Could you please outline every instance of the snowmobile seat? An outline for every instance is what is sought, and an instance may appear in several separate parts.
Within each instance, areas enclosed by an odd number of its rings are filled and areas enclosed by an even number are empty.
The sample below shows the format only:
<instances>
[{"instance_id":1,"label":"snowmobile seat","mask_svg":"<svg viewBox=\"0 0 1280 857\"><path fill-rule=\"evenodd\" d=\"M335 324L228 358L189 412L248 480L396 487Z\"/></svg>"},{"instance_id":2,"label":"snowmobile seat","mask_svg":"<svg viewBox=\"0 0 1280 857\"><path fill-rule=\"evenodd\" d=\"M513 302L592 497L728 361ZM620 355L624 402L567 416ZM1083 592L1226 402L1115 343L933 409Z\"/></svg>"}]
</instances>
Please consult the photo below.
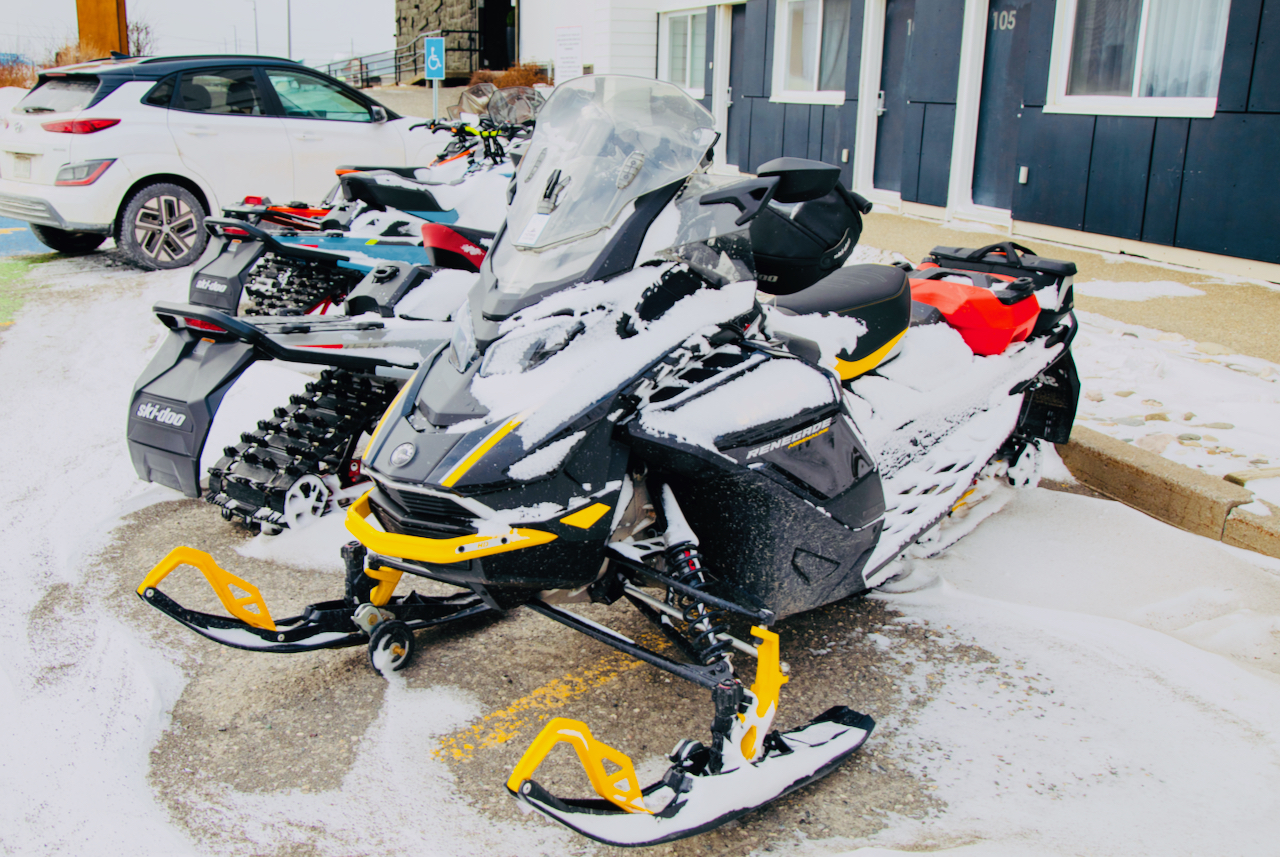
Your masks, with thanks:
<instances>
[{"instance_id":1,"label":"snowmobile seat","mask_svg":"<svg viewBox=\"0 0 1280 857\"><path fill-rule=\"evenodd\" d=\"M372 209L382 211L394 209L419 215L445 212L427 187L406 187L404 178L386 169L370 172L350 173L340 176L340 181L343 197L349 201L362 201ZM395 179L391 183L383 184L378 181L379 177Z\"/></svg>"},{"instance_id":2,"label":"snowmobile seat","mask_svg":"<svg viewBox=\"0 0 1280 857\"><path fill-rule=\"evenodd\" d=\"M416 180L417 171L422 168L418 166L387 166L357 165L340 165L335 168L335 173L340 176L352 173L381 171L395 174L407 179Z\"/></svg>"},{"instance_id":3,"label":"snowmobile seat","mask_svg":"<svg viewBox=\"0 0 1280 857\"><path fill-rule=\"evenodd\" d=\"M852 353L843 351L838 354L836 370L843 380L850 380L870 371L891 357L910 324L912 313L911 289L904 271L894 266L867 264L842 267L805 289L794 294L777 296L773 305L790 314L834 313L859 319L867 326L867 332L859 338Z\"/></svg>"}]
</instances>

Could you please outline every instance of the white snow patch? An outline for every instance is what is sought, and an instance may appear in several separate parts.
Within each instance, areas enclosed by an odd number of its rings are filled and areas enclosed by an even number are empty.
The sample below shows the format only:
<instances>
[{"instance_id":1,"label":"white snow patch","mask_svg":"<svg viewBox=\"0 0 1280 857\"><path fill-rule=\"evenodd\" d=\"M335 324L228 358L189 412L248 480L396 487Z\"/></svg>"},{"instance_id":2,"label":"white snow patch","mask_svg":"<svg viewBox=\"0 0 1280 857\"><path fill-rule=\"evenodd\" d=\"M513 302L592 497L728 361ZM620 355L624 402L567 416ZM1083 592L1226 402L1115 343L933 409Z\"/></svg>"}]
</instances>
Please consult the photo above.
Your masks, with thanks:
<instances>
[{"instance_id":1,"label":"white snow patch","mask_svg":"<svg viewBox=\"0 0 1280 857\"><path fill-rule=\"evenodd\" d=\"M1129 301L1142 301L1167 297L1196 297L1205 295L1203 291L1174 281L1124 282L1114 282L1103 280L1092 280L1087 282L1076 281L1073 287L1076 294L1105 299Z\"/></svg>"},{"instance_id":2,"label":"white snow patch","mask_svg":"<svg viewBox=\"0 0 1280 857\"><path fill-rule=\"evenodd\" d=\"M1129 442L1174 461L1217 476L1280 463L1280 376L1280 365L1256 358L1220 353L1223 349L1189 341L1179 335L1128 324L1094 314L1077 312L1082 327L1072 346L1083 388L1076 421L1089 428Z\"/></svg>"},{"instance_id":3,"label":"white snow patch","mask_svg":"<svg viewBox=\"0 0 1280 857\"><path fill-rule=\"evenodd\" d=\"M346 511L337 511L317 519L311 525L299 530L287 528L277 535L260 534L235 549L241 556L272 561L297 568L340 576L344 570L340 551L343 545L352 540L352 536L345 526Z\"/></svg>"},{"instance_id":4,"label":"white snow patch","mask_svg":"<svg viewBox=\"0 0 1280 857\"><path fill-rule=\"evenodd\" d=\"M835 401L831 383L811 367L796 360L770 360L696 398L677 398L671 408L651 407L642 414L641 421L645 428L658 434L678 438L689 444L714 451L716 438L752 427L787 418L807 409L819 407Z\"/></svg>"},{"instance_id":5,"label":"white snow patch","mask_svg":"<svg viewBox=\"0 0 1280 857\"><path fill-rule=\"evenodd\" d=\"M400 318L439 321L448 321L452 319L452 315L466 299L469 291L478 278L478 273L452 269L438 269L425 281L403 298L396 306L396 312Z\"/></svg>"},{"instance_id":6,"label":"white snow patch","mask_svg":"<svg viewBox=\"0 0 1280 857\"><path fill-rule=\"evenodd\" d=\"M1247 481L1245 487L1254 493L1256 498L1280 506L1280 477L1263 479L1252 479ZM1249 505L1259 505L1255 502Z\"/></svg>"},{"instance_id":7,"label":"white snow patch","mask_svg":"<svg viewBox=\"0 0 1280 857\"><path fill-rule=\"evenodd\" d=\"M515 479L527 481L549 474L562 464L577 444L586 435L586 431L581 431L567 437L549 444L517 462L508 469L508 475Z\"/></svg>"}]
</instances>

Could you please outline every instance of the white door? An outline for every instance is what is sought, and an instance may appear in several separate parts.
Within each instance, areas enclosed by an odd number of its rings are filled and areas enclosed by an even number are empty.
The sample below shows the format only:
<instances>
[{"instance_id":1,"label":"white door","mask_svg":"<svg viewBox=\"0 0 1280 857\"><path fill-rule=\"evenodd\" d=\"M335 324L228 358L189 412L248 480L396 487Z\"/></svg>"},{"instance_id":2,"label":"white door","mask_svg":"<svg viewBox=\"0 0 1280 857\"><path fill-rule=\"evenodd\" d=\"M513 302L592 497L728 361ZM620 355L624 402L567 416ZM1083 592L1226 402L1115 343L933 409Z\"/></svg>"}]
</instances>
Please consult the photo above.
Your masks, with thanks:
<instances>
[{"instance_id":1,"label":"white door","mask_svg":"<svg viewBox=\"0 0 1280 857\"><path fill-rule=\"evenodd\" d=\"M265 195L278 202L290 201L294 193L290 145L281 119L272 115L259 89L252 67L191 70L180 77L178 94L168 115L168 126L182 160L187 167L203 178L216 194L216 200L210 200L216 216L222 207L238 202L248 195Z\"/></svg>"},{"instance_id":2,"label":"white door","mask_svg":"<svg viewBox=\"0 0 1280 857\"><path fill-rule=\"evenodd\" d=\"M375 123L367 105L331 82L304 71L282 68L265 68L265 74L281 105L282 120L293 154L293 174L296 198L308 202L314 202L324 197L336 182L335 168L342 164L364 166L404 166L406 162L405 146L400 132L389 123Z\"/></svg>"}]
</instances>

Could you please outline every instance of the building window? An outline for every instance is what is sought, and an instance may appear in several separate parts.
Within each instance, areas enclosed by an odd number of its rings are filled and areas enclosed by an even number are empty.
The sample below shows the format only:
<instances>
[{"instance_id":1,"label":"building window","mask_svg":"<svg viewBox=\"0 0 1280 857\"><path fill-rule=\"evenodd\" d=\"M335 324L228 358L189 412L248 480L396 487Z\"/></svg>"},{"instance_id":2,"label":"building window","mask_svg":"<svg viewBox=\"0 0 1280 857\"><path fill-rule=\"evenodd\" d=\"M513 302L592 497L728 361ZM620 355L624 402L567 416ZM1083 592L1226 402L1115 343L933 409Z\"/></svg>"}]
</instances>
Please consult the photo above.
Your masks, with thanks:
<instances>
[{"instance_id":1,"label":"building window","mask_svg":"<svg viewBox=\"0 0 1280 857\"><path fill-rule=\"evenodd\" d=\"M1067 0L1058 4L1048 112L1095 113L1113 115L1212 117L1215 108L1231 0Z\"/></svg>"},{"instance_id":2,"label":"building window","mask_svg":"<svg viewBox=\"0 0 1280 857\"><path fill-rule=\"evenodd\" d=\"M851 2L847 0L779 0L776 27L774 74L774 100L831 103L843 103L847 64Z\"/></svg>"},{"instance_id":3,"label":"building window","mask_svg":"<svg viewBox=\"0 0 1280 857\"><path fill-rule=\"evenodd\" d=\"M663 13L660 28L661 36L659 50L660 79L682 86L696 98L701 98L704 94L706 63L706 38L707 14L704 7L702 11Z\"/></svg>"}]
</instances>

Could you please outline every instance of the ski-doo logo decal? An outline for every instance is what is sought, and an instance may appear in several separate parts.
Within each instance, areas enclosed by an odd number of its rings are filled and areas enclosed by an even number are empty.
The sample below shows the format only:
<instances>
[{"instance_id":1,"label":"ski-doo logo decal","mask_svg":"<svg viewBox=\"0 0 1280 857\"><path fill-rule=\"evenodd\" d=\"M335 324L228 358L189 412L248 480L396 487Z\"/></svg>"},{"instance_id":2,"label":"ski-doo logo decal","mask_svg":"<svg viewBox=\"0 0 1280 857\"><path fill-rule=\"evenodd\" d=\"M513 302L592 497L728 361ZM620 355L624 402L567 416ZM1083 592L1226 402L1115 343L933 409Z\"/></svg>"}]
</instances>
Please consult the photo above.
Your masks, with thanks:
<instances>
[{"instance_id":1,"label":"ski-doo logo decal","mask_svg":"<svg viewBox=\"0 0 1280 857\"><path fill-rule=\"evenodd\" d=\"M757 276L758 280L772 283L777 282L779 278L778 275L772 275L768 274L758 273Z\"/></svg>"},{"instance_id":2,"label":"ski-doo logo decal","mask_svg":"<svg viewBox=\"0 0 1280 857\"><path fill-rule=\"evenodd\" d=\"M135 417L170 427L182 429L187 420L187 415L170 407L151 402L141 402L135 413Z\"/></svg>"},{"instance_id":3,"label":"ski-doo logo decal","mask_svg":"<svg viewBox=\"0 0 1280 857\"><path fill-rule=\"evenodd\" d=\"M228 284L206 278L200 278L195 281L194 286L197 289L221 294L228 290Z\"/></svg>"},{"instance_id":4,"label":"ski-doo logo decal","mask_svg":"<svg viewBox=\"0 0 1280 857\"><path fill-rule=\"evenodd\" d=\"M789 447L810 439L824 432L831 426L833 419L828 418L785 437L770 442L748 452L744 459L755 458L784 447Z\"/></svg>"}]
</instances>

